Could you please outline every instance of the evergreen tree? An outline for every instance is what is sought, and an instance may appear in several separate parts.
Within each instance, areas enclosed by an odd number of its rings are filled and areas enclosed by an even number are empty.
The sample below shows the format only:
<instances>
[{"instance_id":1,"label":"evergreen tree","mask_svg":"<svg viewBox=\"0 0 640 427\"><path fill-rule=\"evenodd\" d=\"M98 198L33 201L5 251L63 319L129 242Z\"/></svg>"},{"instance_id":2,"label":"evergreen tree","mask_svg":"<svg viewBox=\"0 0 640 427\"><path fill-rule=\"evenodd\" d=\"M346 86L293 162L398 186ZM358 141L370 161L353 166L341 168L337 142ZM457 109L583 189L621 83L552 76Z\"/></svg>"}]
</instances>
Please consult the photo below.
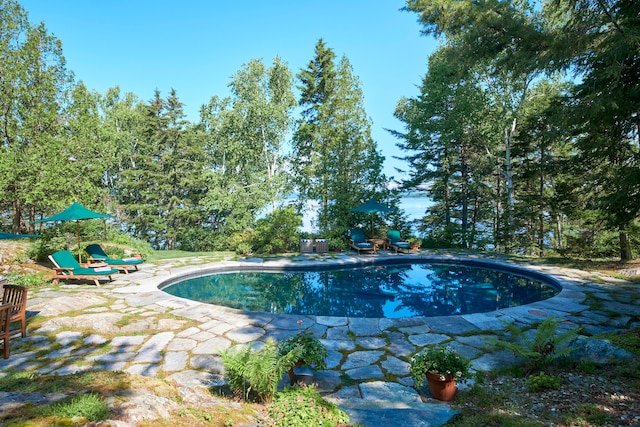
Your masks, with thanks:
<instances>
[{"instance_id":1,"label":"evergreen tree","mask_svg":"<svg viewBox=\"0 0 640 427\"><path fill-rule=\"evenodd\" d=\"M381 171L384 158L379 152L370 132L371 125L363 108L363 95L348 58L344 57L336 64L334 52L321 39L316 43L314 59L298 75L301 93L299 103L303 109L302 117L298 122L294 133L292 163L301 205L308 200L320 202L317 224L320 231L334 236L344 235L349 228L358 222L359 216L349 211L371 197L377 197L383 200L390 198L389 192L384 188L386 178Z\"/></svg>"},{"instance_id":2,"label":"evergreen tree","mask_svg":"<svg viewBox=\"0 0 640 427\"><path fill-rule=\"evenodd\" d=\"M619 233L619 255L622 260L632 259L629 231L640 214L640 135L639 131L640 73L640 2L629 0L605 1L583 0L555 0L547 3L548 20L554 24L549 36L557 36L553 48L554 60L567 67L572 67L581 78L577 86L574 99L566 113L575 127L578 152L577 164L583 166L589 189L595 195L598 209L607 224Z\"/></svg>"},{"instance_id":3,"label":"evergreen tree","mask_svg":"<svg viewBox=\"0 0 640 427\"><path fill-rule=\"evenodd\" d=\"M419 227L429 237L452 246L471 247L483 241L478 229L487 230L491 228L491 221L484 206L490 202L487 192L492 183L486 180L492 176L492 163L488 161L495 149L484 127L487 108L486 97L478 87L473 75L467 80L461 80L448 61L446 49L441 49L429 58L429 71L422 81L420 97L413 99L402 99L398 104L395 114L398 119L405 123L405 132L392 132L400 141L397 146L409 153L405 158L410 165L409 178L403 184L403 188L410 190L427 186L428 192L435 203L428 210Z\"/></svg>"},{"instance_id":4,"label":"evergreen tree","mask_svg":"<svg viewBox=\"0 0 640 427\"><path fill-rule=\"evenodd\" d=\"M179 246L181 233L187 232L191 226L201 223L200 211L198 203L203 189L204 151L197 138L190 137L181 104L173 89L168 98L162 100L159 90L155 92L154 98L144 106L144 121L141 125L138 144L132 154L131 167L121 172L120 201L124 204L130 230L134 235L147 240L157 249L174 249Z\"/></svg>"}]
</instances>

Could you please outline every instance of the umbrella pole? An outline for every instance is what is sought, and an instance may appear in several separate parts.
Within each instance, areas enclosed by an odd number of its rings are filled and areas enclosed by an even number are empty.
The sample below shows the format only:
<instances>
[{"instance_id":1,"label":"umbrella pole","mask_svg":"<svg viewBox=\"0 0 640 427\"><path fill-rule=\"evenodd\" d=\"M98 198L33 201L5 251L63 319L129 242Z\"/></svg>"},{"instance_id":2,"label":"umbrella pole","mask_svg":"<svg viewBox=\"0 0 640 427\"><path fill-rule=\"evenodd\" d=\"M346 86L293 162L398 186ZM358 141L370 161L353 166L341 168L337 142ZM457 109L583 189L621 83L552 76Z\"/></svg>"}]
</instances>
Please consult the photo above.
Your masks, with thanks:
<instances>
[{"instance_id":1,"label":"umbrella pole","mask_svg":"<svg viewBox=\"0 0 640 427\"><path fill-rule=\"evenodd\" d=\"M372 212L371 217L371 227L372 239L375 239L374 234L374 215Z\"/></svg>"},{"instance_id":2,"label":"umbrella pole","mask_svg":"<svg viewBox=\"0 0 640 427\"><path fill-rule=\"evenodd\" d=\"M78 261L80 264L82 263L81 258L80 239L80 230L79 221L76 221L77 227L77 231L78 249Z\"/></svg>"}]
</instances>

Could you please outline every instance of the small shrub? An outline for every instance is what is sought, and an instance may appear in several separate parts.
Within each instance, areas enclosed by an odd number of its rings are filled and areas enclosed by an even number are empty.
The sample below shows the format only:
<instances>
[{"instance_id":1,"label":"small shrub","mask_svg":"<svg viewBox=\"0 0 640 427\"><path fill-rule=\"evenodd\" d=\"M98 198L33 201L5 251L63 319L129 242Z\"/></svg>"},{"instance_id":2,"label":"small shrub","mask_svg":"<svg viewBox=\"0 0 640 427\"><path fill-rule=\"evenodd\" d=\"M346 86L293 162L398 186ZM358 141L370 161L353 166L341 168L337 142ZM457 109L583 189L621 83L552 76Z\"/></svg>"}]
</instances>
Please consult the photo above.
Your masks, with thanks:
<instances>
[{"instance_id":1,"label":"small shrub","mask_svg":"<svg viewBox=\"0 0 640 427\"><path fill-rule=\"evenodd\" d=\"M252 253L252 249L250 244L248 243L240 243L236 248L236 253L240 255L248 255Z\"/></svg>"},{"instance_id":2,"label":"small shrub","mask_svg":"<svg viewBox=\"0 0 640 427\"><path fill-rule=\"evenodd\" d=\"M296 248L299 240L299 234L298 230L302 225L302 216L296 215L293 206L280 209L276 209L264 218L257 221L255 229L255 235L251 246L257 250L264 253L280 253L289 251Z\"/></svg>"},{"instance_id":3,"label":"small shrub","mask_svg":"<svg viewBox=\"0 0 640 427\"><path fill-rule=\"evenodd\" d=\"M26 273L10 272L6 274L7 281L12 284L28 287L36 287L41 285L47 281L44 277L42 273Z\"/></svg>"},{"instance_id":4,"label":"small shrub","mask_svg":"<svg viewBox=\"0 0 640 427\"><path fill-rule=\"evenodd\" d=\"M326 369L326 358L328 357L328 353L324 345L317 339L313 337L310 331L302 331L294 336L280 342L277 344L278 357L283 357L297 347L301 348L300 360L304 361L311 369L318 370Z\"/></svg>"},{"instance_id":5,"label":"small shrub","mask_svg":"<svg viewBox=\"0 0 640 427\"><path fill-rule=\"evenodd\" d=\"M318 425L332 427L345 425L349 422L349 418L347 414L341 410L334 404L323 399L319 392L312 386L304 386L300 387L293 387L287 388L276 394L274 401L268 408L269 415L273 421L275 427L305 427L313 425Z\"/></svg>"},{"instance_id":6,"label":"small shrub","mask_svg":"<svg viewBox=\"0 0 640 427\"><path fill-rule=\"evenodd\" d=\"M510 336L510 340L496 339L492 339L488 342L498 349L504 349L511 350L515 356L524 358L529 372L540 369L551 364L558 359L569 355L573 349L569 344L576 338L578 332L577 329L571 329L562 333L558 333L559 320L553 317L548 317L537 326L535 333L532 338L526 335L524 330L512 323L506 323L506 330Z\"/></svg>"},{"instance_id":7,"label":"small shrub","mask_svg":"<svg viewBox=\"0 0 640 427\"><path fill-rule=\"evenodd\" d=\"M528 380L527 386L529 391L534 392L545 390L550 390L559 389L561 381L559 377L551 376L547 375L542 372L537 375L532 375Z\"/></svg>"},{"instance_id":8,"label":"small shrub","mask_svg":"<svg viewBox=\"0 0 640 427\"><path fill-rule=\"evenodd\" d=\"M230 349L221 353L226 378L235 395L242 396L245 400L254 395L257 401L270 402L277 390L277 386L283 375L300 357L302 351L301 347L296 347L286 354L278 357L276 345L273 340L269 339L261 350L253 350L249 344L235 350Z\"/></svg>"},{"instance_id":9,"label":"small shrub","mask_svg":"<svg viewBox=\"0 0 640 427\"><path fill-rule=\"evenodd\" d=\"M228 242L228 248L240 254L243 252L240 248L241 245L247 247L251 248L251 243L254 239L255 233L252 229L247 229L242 231L234 233L229 237Z\"/></svg>"}]
</instances>

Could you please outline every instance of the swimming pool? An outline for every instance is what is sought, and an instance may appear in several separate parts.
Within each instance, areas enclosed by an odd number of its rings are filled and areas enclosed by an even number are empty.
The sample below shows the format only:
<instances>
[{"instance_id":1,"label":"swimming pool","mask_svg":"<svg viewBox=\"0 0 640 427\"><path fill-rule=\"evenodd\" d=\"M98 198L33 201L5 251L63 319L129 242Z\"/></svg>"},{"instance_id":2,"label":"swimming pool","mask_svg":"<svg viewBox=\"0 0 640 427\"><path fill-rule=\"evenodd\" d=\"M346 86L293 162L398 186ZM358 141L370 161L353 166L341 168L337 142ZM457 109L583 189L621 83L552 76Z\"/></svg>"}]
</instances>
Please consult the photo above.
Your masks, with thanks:
<instances>
[{"instance_id":1,"label":"swimming pool","mask_svg":"<svg viewBox=\"0 0 640 427\"><path fill-rule=\"evenodd\" d=\"M481 313L527 304L555 296L559 291L559 287L552 283L525 272L457 263L414 262L410 263L359 266L346 268L308 269L288 269L276 271L234 271L191 277L160 287L164 291L175 296L247 311L325 316L381 318L401 318L441 316Z\"/></svg>"}]
</instances>

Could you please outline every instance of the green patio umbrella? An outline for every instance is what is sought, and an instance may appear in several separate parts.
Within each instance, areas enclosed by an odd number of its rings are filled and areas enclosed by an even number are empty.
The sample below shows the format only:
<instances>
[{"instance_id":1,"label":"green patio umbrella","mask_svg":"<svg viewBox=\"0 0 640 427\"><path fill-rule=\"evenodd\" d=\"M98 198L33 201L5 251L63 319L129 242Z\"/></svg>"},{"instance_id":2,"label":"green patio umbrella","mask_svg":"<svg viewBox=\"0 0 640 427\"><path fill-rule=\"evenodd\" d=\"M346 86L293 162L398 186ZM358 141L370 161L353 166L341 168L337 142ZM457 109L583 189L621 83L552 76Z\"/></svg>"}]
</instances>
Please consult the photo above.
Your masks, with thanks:
<instances>
[{"instance_id":1,"label":"green patio umbrella","mask_svg":"<svg viewBox=\"0 0 640 427\"><path fill-rule=\"evenodd\" d=\"M380 203L373 198L357 207L350 210L356 212L360 212L367 213L371 214L371 225L372 239L374 239L374 214L380 212L389 212L394 210L386 205Z\"/></svg>"},{"instance_id":2,"label":"green patio umbrella","mask_svg":"<svg viewBox=\"0 0 640 427\"><path fill-rule=\"evenodd\" d=\"M78 261L81 262L80 232L79 220L106 218L112 218L113 216L92 211L78 203L74 202L73 204L63 211L44 219L37 220L34 222L39 223L61 221L75 221L76 225L78 244Z\"/></svg>"},{"instance_id":3,"label":"green patio umbrella","mask_svg":"<svg viewBox=\"0 0 640 427\"><path fill-rule=\"evenodd\" d=\"M16 234L10 233L0 232L0 240L10 239L29 238L36 238L40 237L40 235L34 234Z\"/></svg>"}]
</instances>

